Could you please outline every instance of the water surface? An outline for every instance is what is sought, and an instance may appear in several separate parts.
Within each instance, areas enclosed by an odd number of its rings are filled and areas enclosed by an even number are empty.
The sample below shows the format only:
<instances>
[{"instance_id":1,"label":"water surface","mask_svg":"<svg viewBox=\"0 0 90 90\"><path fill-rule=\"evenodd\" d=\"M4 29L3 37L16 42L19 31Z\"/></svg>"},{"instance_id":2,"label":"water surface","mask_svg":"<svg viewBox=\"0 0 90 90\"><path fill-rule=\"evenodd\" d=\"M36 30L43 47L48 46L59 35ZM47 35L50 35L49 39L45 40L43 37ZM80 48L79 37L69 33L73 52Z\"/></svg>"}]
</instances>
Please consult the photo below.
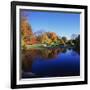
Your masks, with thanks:
<instances>
[{"instance_id":1,"label":"water surface","mask_svg":"<svg viewBox=\"0 0 90 90\"><path fill-rule=\"evenodd\" d=\"M22 66L22 72L21 74L22 78L30 78L45 77L56 77L71 76L79 76L80 74L80 57L79 52L73 49L61 48L53 48L51 49L33 49L25 51L22 51L21 55L22 61L21 60Z\"/></svg>"}]
</instances>

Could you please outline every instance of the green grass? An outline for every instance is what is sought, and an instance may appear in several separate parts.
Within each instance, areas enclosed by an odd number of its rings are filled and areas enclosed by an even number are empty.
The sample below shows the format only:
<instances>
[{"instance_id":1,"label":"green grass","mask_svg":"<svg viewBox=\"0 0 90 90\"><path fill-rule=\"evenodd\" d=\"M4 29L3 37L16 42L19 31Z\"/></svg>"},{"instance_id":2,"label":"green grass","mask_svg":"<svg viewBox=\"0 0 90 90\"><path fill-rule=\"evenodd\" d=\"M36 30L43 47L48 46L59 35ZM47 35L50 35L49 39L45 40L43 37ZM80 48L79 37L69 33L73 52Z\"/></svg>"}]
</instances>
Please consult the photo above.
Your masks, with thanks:
<instances>
[{"instance_id":1,"label":"green grass","mask_svg":"<svg viewBox=\"0 0 90 90\"><path fill-rule=\"evenodd\" d=\"M53 48L57 46L61 46L56 44L50 45L45 46L47 47L43 46L45 44L35 44L33 45L26 45L26 49L44 49L50 47L48 48Z\"/></svg>"},{"instance_id":2,"label":"green grass","mask_svg":"<svg viewBox=\"0 0 90 90\"><path fill-rule=\"evenodd\" d=\"M43 48L42 44L35 44L33 45L27 45L26 48L29 49L43 49Z\"/></svg>"}]
</instances>

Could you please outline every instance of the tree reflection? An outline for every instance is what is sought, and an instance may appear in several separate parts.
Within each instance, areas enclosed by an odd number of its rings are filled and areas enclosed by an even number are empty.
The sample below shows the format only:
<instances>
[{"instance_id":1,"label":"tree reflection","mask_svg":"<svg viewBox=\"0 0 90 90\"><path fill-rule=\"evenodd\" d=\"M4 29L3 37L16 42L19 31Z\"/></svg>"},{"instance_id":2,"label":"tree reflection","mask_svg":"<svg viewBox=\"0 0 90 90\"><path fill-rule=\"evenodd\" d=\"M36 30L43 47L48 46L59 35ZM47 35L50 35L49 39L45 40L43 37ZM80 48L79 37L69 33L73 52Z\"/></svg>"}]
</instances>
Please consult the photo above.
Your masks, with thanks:
<instances>
[{"instance_id":1,"label":"tree reflection","mask_svg":"<svg viewBox=\"0 0 90 90\"><path fill-rule=\"evenodd\" d=\"M52 60L57 57L59 53L59 57L60 55L60 53L66 53L67 52L67 48L56 48L48 49L44 48L46 49L34 49L21 51L21 55L22 65L22 71L27 72L31 72L32 70L32 64L35 62L33 61L39 59L37 58L42 58L42 60ZM80 53L79 50L80 49L72 48L72 50L78 53L79 54ZM69 49L70 51L71 49L71 48ZM56 60L57 59L55 59L55 60Z\"/></svg>"},{"instance_id":2,"label":"tree reflection","mask_svg":"<svg viewBox=\"0 0 90 90\"><path fill-rule=\"evenodd\" d=\"M51 59L58 57L56 56L62 52L66 52L67 51L63 48L55 48L53 49L37 49L25 50L21 52L22 64L22 70L26 72L30 72L32 68L33 61L36 60L38 59L36 58L43 58L45 60L53 60Z\"/></svg>"}]
</instances>

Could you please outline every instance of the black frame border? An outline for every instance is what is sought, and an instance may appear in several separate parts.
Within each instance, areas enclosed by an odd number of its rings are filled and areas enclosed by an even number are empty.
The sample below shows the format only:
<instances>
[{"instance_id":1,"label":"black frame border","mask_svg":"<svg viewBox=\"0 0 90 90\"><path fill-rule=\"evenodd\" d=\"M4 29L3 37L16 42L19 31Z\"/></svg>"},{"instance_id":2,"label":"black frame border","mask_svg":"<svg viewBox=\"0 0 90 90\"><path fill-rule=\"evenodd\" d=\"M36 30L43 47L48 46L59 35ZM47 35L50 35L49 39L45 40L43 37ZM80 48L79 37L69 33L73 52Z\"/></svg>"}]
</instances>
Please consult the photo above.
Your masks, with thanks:
<instances>
[{"instance_id":1,"label":"black frame border","mask_svg":"<svg viewBox=\"0 0 90 90\"><path fill-rule=\"evenodd\" d=\"M11 87L12 89L19 88L29 88L42 87L57 86L61 86L72 85L76 85L87 84L88 82L88 63L87 56L88 58L88 53L87 48L88 50L87 46L88 48L88 41L87 43L88 39L88 27L87 29L88 25L88 20L87 22L88 16L88 7L83 5L79 5L59 4L48 3L44 3L26 2L12 1L11 4L11 41L10 46L11 44L10 48L11 46L10 52L11 50ZM41 6L46 7L53 7L58 8L56 7L60 8L58 7L63 8L71 8L80 9L84 9L85 13L84 14L85 22L84 26L85 24L84 33L85 36L84 41L85 39L84 43L85 47L84 48L85 52L84 53L85 57L84 60L85 66L84 71L85 69L84 77L84 81L80 81L66 82L51 83L37 84L29 84L17 85L16 82L16 77L17 79L16 74L16 49L17 51L16 46L16 8L17 4L19 7L20 5L25 6L36 6L43 7Z\"/></svg>"}]
</instances>

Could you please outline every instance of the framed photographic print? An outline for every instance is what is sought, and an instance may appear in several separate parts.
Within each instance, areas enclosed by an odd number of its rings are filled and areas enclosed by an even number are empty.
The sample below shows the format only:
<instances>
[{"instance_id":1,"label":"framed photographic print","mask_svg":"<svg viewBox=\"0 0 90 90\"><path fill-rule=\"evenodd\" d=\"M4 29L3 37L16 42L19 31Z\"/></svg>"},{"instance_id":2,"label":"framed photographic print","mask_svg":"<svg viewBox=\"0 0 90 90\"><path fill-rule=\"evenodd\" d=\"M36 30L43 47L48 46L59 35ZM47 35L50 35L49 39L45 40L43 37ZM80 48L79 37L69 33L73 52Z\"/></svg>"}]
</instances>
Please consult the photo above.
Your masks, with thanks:
<instances>
[{"instance_id":1,"label":"framed photographic print","mask_svg":"<svg viewBox=\"0 0 90 90\"><path fill-rule=\"evenodd\" d=\"M57 4L45 3L25 2L20 2L15 1L11 2L11 88L25 88L38 87L57 86L70 85L87 84L87 6L77 5Z\"/></svg>"}]
</instances>

